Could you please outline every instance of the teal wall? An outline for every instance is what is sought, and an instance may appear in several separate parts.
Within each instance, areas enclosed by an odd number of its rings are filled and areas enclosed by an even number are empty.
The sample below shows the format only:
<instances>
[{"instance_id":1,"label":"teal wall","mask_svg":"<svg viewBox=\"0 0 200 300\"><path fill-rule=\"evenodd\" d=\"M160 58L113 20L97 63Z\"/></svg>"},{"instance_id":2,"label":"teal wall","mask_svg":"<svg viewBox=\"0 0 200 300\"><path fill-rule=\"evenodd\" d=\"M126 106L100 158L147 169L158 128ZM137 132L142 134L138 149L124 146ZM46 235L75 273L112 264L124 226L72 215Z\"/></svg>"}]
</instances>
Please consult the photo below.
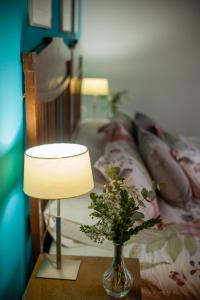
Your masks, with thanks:
<instances>
[{"instance_id":1,"label":"teal wall","mask_svg":"<svg viewBox=\"0 0 200 300\"><path fill-rule=\"evenodd\" d=\"M5 300L16 300L21 299L22 294L32 267L31 258L31 240L29 224L29 202L24 196L22 190L24 141L23 87L21 57L21 52L30 50L37 46L41 41L43 37L59 36L64 38L68 43L73 38L77 38L80 36L73 37L72 35L61 32L59 27L60 13L59 1L53 0L53 30L41 29L34 27L29 27L27 24L28 17L27 12L27 0L0 0L0 27L1 39L0 72L0 255L0 299Z\"/></svg>"},{"instance_id":2,"label":"teal wall","mask_svg":"<svg viewBox=\"0 0 200 300\"><path fill-rule=\"evenodd\" d=\"M28 1L24 0L20 0L25 2L25 7L24 11L25 11L23 18L23 26L22 33L21 46L23 51L25 52L31 50L35 47L40 43L41 43L43 37L61 37L65 39L66 44L70 44L70 42L74 39L79 39L80 35L81 26L81 22L79 22L79 30L78 34L74 35L70 33L66 33L61 31L61 27L60 23L61 17L60 0L52 0L52 13L53 11L52 28L50 29L44 29L37 27L32 27L28 26L27 21L28 23L28 16L26 12L28 11ZM81 0L78 0L80 9L79 12L79 19L80 21L81 4Z\"/></svg>"}]
</instances>

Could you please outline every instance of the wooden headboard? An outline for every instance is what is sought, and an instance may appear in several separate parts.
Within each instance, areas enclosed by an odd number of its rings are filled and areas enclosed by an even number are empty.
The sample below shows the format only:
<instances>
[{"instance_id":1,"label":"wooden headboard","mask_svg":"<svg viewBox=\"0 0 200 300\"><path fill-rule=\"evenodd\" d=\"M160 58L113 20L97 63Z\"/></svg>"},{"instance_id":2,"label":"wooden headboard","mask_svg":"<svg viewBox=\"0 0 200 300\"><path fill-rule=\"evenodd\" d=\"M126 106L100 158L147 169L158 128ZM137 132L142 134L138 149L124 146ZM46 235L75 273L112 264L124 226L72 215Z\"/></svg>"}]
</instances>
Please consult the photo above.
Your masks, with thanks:
<instances>
[{"instance_id":1,"label":"wooden headboard","mask_svg":"<svg viewBox=\"0 0 200 300\"><path fill-rule=\"evenodd\" d=\"M69 49L65 44L61 38L56 38L51 40L44 40L42 50L30 52L23 55L23 67L25 87L25 112L26 118L27 148L41 144L57 142L69 142L73 132L76 128L80 120L80 110L81 104L80 91L82 71L82 60L78 53L78 49L75 48ZM46 201L30 199L30 213L33 251L33 259L36 260L38 256L42 251L45 228L42 214ZM42 49L41 46L37 48Z\"/></svg>"}]
</instances>

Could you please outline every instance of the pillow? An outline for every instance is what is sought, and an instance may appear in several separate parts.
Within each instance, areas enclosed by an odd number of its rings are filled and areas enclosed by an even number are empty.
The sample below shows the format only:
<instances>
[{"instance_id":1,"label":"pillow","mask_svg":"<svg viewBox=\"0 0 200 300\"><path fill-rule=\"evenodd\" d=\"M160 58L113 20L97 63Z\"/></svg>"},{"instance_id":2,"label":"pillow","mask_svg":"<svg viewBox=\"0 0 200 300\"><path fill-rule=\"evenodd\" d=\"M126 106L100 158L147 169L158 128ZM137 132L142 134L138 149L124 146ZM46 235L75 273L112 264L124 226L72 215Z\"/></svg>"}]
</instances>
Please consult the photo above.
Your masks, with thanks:
<instances>
[{"instance_id":1,"label":"pillow","mask_svg":"<svg viewBox=\"0 0 200 300\"><path fill-rule=\"evenodd\" d=\"M183 150L200 151L200 138L196 137L184 136L176 135L169 132L157 125L154 126L155 132L155 134L163 141L172 149L177 148L175 149Z\"/></svg>"},{"instance_id":2,"label":"pillow","mask_svg":"<svg viewBox=\"0 0 200 300\"><path fill-rule=\"evenodd\" d=\"M138 145L138 139L139 129L140 127L149 131L153 133L157 133L155 131L156 122L154 121L146 115L142 113L137 112L133 121L132 122L132 130L131 132L134 139L137 145Z\"/></svg>"},{"instance_id":3,"label":"pillow","mask_svg":"<svg viewBox=\"0 0 200 300\"><path fill-rule=\"evenodd\" d=\"M200 199L200 147L198 138L193 138L181 136L176 136L168 132L161 128L155 127L157 134L171 149L171 154L177 161L188 178L191 186L192 192L194 197Z\"/></svg>"},{"instance_id":4,"label":"pillow","mask_svg":"<svg viewBox=\"0 0 200 300\"><path fill-rule=\"evenodd\" d=\"M107 143L110 142L115 142L122 146L126 152L130 154L131 155L133 155L142 161L136 145L131 135L119 120L114 120L116 121L113 121L100 128L99 130L105 134L106 139Z\"/></svg>"},{"instance_id":5,"label":"pillow","mask_svg":"<svg viewBox=\"0 0 200 300\"><path fill-rule=\"evenodd\" d=\"M139 148L145 162L148 167L151 174L154 180L160 183L165 184L162 187L160 192L165 201L174 206L181 207L185 207L192 198L192 193L189 182L183 171L177 162L173 158L170 153L170 148L161 140L157 137L151 133L141 128L139 130Z\"/></svg>"},{"instance_id":6,"label":"pillow","mask_svg":"<svg viewBox=\"0 0 200 300\"><path fill-rule=\"evenodd\" d=\"M129 134L124 127L120 124L120 134L115 132L116 129L119 129L119 127L114 127L112 135L110 131L110 136L113 138L108 142L105 147L104 154L98 159L94 165L101 173L107 180L106 170L108 166L116 166L120 167L122 177L125 177L126 183L130 186L135 186L140 190L144 187L151 190L152 181L143 163L137 150L133 140ZM140 211L144 214L146 220L153 217L157 217L159 215L159 211L157 202L156 198L150 202L145 202L145 208L141 207Z\"/></svg>"},{"instance_id":7,"label":"pillow","mask_svg":"<svg viewBox=\"0 0 200 300\"><path fill-rule=\"evenodd\" d=\"M187 141L180 136L178 135L173 134L165 130L159 126L157 125L155 125L155 134L164 142L171 148L175 147L176 146L180 148L183 148L187 147Z\"/></svg>"},{"instance_id":8,"label":"pillow","mask_svg":"<svg viewBox=\"0 0 200 300\"><path fill-rule=\"evenodd\" d=\"M200 149L200 137L196 136L189 136L185 137L181 137L184 139L187 138L188 143L193 145L198 149Z\"/></svg>"},{"instance_id":9,"label":"pillow","mask_svg":"<svg viewBox=\"0 0 200 300\"><path fill-rule=\"evenodd\" d=\"M179 163L183 170L187 176L190 182L194 198L200 199L200 151L198 150L187 149L183 149L173 148L171 152L174 157Z\"/></svg>"},{"instance_id":10,"label":"pillow","mask_svg":"<svg viewBox=\"0 0 200 300\"><path fill-rule=\"evenodd\" d=\"M109 121L110 120L102 119L98 119L96 120L87 120L81 123L80 124L77 129L75 135L72 140L76 143L82 144L88 147L88 149L90 153L91 162L95 162L102 153L106 143L106 139L104 134L100 133L98 133L98 128L108 123Z\"/></svg>"},{"instance_id":11,"label":"pillow","mask_svg":"<svg viewBox=\"0 0 200 300\"><path fill-rule=\"evenodd\" d=\"M133 118L132 120L131 116L124 112L120 111L116 113L112 119L111 122L116 121L121 123L130 134L132 134L132 126Z\"/></svg>"},{"instance_id":12,"label":"pillow","mask_svg":"<svg viewBox=\"0 0 200 300\"><path fill-rule=\"evenodd\" d=\"M90 217L91 210L87 209L91 202L88 192L87 194L77 197L62 200L60 201L61 225L61 241L64 246L69 247L78 247L83 243L92 246L97 246L97 244L89 239L85 234L80 231L80 225L82 224L93 225L96 221ZM47 228L51 236L56 240L56 225L57 205L56 201L49 201L44 211L44 217ZM101 247L108 248L109 242L105 241ZM100 193L101 189L95 188L93 192Z\"/></svg>"},{"instance_id":13,"label":"pillow","mask_svg":"<svg viewBox=\"0 0 200 300\"><path fill-rule=\"evenodd\" d=\"M128 131L123 124L120 119L113 119L111 122L104 125L98 129L98 132L103 133L104 133L107 142L109 141L126 140L132 142L132 138L130 133Z\"/></svg>"},{"instance_id":14,"label":"pillow","mask_svg":"<svg viewBox=\"0 0 200 300\"><path fill-rule=\"evenodd\" d=\"M156 122L151 119L151 118L146 115L142 113L137 112L135 115L135 116L134 120L137 125L138 126L142 128L152 132L154 133L154 126L156 126Z\"/></svg>"},{"instance_id":15,"label":"pillow","mask_svg":"<svg viewBox=\"0 0 200 300\"><path fill-rule=\"evenodd\" d=\"M103 152L106 142L106 138L104 133L98 132L98 128L108 123L110 121L105 119L101 119L93 120L89 119L81 123L80 124L77 129L73 138L72 137L73 142L87 146L88 150L89 150L91 162L91 163L93 167L94 162L98 159ZM93 168L93 174L96 185L102 185L104 182L104 180L100 173L98 172Z\"/></svg>"}]
</instances>

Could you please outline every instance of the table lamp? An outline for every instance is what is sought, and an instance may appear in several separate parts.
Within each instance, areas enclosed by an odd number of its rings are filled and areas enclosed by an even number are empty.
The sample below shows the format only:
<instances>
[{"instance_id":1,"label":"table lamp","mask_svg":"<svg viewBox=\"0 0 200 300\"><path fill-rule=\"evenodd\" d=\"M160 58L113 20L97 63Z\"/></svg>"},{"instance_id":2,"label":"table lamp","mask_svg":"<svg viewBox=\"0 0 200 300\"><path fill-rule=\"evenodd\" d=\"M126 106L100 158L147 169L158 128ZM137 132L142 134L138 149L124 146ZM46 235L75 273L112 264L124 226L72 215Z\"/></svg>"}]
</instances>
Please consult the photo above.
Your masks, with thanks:
<instances>
[{"instance_id":1,"label":"table lamp","mask_svg":"<svg viewBox=\"0 0 200 300\"><path fill-rule=\"evenodd\" d=\"M81 93L84 95L89 95L93 96L93 116L95 119L96 115L96 110L97 100L97 96L105 96L109 94L109 91L108 80L104 78L83 78L82 81L81 89Z\"/></svg>"},{"instance_id":2,"label":"table lamp","mask_svg":"<svg viewBox=\"0 0 200 300\"><path fill-rule=\"evenodd\" d=\"M24 167L24 193L34 198L48 200L57 200L56 233L56 268L50 259L45 258L41 267L37 275L38 277L67 279L76 280L80 264L80 261L76 260L61 260L61 229L60 206L60 200L82 195L90 191L94 186L89 153L86 147L82 145L66 143L57 143L53 144L46 144L30 148L25 152Z\"/></svg>"}]
</instances>

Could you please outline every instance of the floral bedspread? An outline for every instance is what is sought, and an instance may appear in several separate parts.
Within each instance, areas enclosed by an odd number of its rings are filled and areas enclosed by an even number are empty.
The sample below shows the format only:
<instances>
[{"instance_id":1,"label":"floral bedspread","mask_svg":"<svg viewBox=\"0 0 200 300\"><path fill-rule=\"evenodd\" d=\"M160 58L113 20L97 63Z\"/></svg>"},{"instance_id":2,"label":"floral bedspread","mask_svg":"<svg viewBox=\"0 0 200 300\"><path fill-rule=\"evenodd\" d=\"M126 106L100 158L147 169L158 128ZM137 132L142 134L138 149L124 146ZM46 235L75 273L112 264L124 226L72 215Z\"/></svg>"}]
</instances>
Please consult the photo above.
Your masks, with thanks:
<instances>
[{"instance_id":1,"label":"floral bedspread","mask_svg":"<svg viewBox=\"0 0 200 300\"><path fill-rule=\"evenodd\" d=\"M186 299L190 300L195 299L200 299L200 220L193 216L194 214L177 209L175 218L177 222L166 223L168 206L164 204L162 208L164 215L162 227L159 230L155 229L149 229L140 233L136 236L134 236L127 246L128 248L132 244L128 257L138 257L140 261L143 293L150 300L152 295L154 299ZM197 212L200 207L200 200L196 204L196 210L194 206L192 210Z\"/></svg>"},{"instance_id":2,"label":"floral bedspread","mask_svg":"<svg viewBox=\"0 0 200 300\"><path fill-rule=\"evenodd\" d=\"M175 300L195 300L200 299L200 207L200 199L190 205L192 210L188 211L178 208L174 208L168 205L164 202L160 201L160 210L163 223L159 228L145 230L134 236L127 243L124 248L124 255L127 257L136 257L140 259L141 281L143 300L162 300L166 299ZM66 223L66 236L62 236L62 241L67 247L62 247L62 253L68 255L113 256L113 246L111 242L106 242L102 244L96 244L86 240L85 236L81 235L79 230L74 231L73 239L67 233L72 231L71 226L72 222ZM51 252L55 254L55 247L52 247ZM78 229L80 224L75 224ZM64 223L62 228L65 229Z\"/></svg>"}]
</instances>

